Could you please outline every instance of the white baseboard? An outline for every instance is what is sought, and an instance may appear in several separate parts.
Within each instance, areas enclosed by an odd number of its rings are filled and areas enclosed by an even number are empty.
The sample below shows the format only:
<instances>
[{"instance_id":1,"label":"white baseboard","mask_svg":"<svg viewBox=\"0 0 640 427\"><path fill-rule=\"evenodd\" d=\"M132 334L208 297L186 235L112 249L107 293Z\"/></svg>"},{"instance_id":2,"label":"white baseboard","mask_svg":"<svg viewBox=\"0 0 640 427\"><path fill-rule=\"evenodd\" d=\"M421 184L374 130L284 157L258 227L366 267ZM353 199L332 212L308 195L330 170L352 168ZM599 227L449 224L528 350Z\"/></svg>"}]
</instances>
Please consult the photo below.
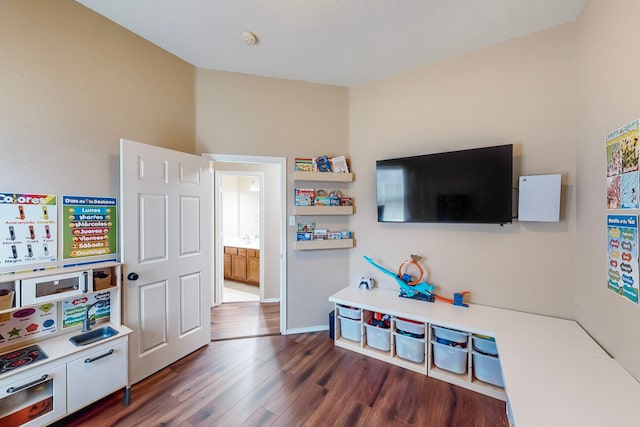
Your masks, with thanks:
<instances>
[{"instance_id":1,"label":"white baseboard","mask_svg":"<svg viewBox=\"0 0 640 427\"><path fill-rule=\"evenodd\" d=\"M328 331L329 329L329 325L320 325L318 326L303 328L288 329L284 334L284 335L295 334L308 333L324 331Z\"/></svg>"}]
</instances>

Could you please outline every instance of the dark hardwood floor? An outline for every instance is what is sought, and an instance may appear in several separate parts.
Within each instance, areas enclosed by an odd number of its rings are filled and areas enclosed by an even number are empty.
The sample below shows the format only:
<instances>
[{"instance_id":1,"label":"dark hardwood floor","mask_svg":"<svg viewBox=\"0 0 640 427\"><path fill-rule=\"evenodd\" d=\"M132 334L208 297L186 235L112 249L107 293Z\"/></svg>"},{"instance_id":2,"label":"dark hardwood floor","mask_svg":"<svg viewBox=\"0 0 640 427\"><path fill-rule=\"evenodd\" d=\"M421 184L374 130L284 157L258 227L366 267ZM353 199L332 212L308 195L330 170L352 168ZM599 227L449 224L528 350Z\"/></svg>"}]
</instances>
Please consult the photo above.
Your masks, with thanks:
<instances>
[{"instance_id":1,"label":"dark hardwood floor","mask_svg":"<svg viewBox=\"0 0 640 427\"><path fill-rule=\"evenodd\" d=\"M280 334L280 302L267 303L251 302L236 302L234 303L225 303L211 309L211 340L215 341L229 339Z\"/></svg>"},{"instance_id":2,"label":"dark hardwood floor","mask_svg":"<svg viewBox=\"0 0 640 427\"><path fill-rule=\"evenodd\" d=\"M123 407L123 392L117 392L60 422L60 426L350 426L506 427L505 403L347 350L335 347L326 332L283 336L279 335L233 340L216 341L173 364L132 387L131 404Z\"/></svg>"}]
</instances>

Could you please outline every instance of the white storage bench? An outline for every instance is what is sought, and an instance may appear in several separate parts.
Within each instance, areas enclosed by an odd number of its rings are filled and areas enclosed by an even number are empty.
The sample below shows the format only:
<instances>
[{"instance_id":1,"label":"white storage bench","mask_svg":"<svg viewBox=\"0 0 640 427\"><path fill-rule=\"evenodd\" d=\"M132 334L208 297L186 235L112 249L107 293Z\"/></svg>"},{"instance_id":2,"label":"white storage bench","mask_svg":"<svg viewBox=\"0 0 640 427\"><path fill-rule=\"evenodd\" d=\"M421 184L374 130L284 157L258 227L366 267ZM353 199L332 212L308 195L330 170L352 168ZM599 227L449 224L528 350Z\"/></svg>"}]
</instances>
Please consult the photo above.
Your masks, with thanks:
<instances>
[{"instance_id":1,"label":"white storage bench","mask_svg":"<svg viewBox=\"0 0 640 427\"><path fill-rule=\"evenodd\" d=\"M640 412L635 409L640 398L640 384L616 360L612 358L574 321L471 304L468 308L437 302L429 302L399 298L397 290L377 288L370 290L348 287L329 297L330 302L362 311L358 332L366 338L366 322L373 312L391 315L390 347L371 346L365 338L357 342L343 337L336 322L335 345L469 389L506 401L510 422L517 427L594 426L640 426ZM397 323L406 327L406 322L425 324L425 339L397 333ZM435 361L434 353L441 353L440 346L446 351L436 357L460 350L454 357L443 364ZM406 347L408 338L418 341ZM445 335L452 330L453 336ZM465 338L456 340L456 336Z\"/></svg>"}]
</instances>

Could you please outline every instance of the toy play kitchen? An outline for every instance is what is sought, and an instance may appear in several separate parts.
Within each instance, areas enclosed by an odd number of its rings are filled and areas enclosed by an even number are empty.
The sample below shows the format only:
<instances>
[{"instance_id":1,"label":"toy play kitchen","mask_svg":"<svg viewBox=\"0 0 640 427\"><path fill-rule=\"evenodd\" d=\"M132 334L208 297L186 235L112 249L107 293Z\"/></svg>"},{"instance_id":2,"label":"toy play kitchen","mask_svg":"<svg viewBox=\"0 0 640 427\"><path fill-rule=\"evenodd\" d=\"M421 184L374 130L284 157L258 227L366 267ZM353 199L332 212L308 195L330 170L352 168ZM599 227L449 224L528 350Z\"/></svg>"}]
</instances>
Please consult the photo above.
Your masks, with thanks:
<instances>
[{"instance_id":1,"label":"toy play kitchen","mask_svg":"<svg viewBox=\"0 0 640 427\"><path fill-rule=\"evenodd\" d=\"M127 376L127 348L130 329L121 324L121 266L117 257L116 200L111 198L62 196L62 206L58 206L59 196L45 195L0 193L0 426L38 426L47 425L119 389L125 389L125 404L129 399L129 386Z\"/></svg>"}]
</instances>

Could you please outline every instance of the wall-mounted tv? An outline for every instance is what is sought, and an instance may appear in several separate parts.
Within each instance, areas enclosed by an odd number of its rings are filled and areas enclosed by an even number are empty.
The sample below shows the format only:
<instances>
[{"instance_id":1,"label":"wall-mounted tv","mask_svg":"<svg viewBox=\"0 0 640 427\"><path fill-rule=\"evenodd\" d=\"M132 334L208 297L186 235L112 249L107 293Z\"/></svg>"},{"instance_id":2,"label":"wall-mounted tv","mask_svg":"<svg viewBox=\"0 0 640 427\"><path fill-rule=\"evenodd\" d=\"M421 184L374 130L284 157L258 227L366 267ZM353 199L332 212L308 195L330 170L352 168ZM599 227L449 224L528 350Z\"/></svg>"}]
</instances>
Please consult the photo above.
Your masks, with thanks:
<instances>
[{"instance_id":1,"label":"wall-mounted tv","mask_svg":"<svg viewBox=\"0 0 640 427\"><path fill-rule=\"evenodd\" d=\"M501 145L496 146L376 161L377 193L377 213L379 222L409 222L484 223L503 224L512 222L513 210L512 198L513 192L513 145Z\"/></svg>"}]
</instances>

